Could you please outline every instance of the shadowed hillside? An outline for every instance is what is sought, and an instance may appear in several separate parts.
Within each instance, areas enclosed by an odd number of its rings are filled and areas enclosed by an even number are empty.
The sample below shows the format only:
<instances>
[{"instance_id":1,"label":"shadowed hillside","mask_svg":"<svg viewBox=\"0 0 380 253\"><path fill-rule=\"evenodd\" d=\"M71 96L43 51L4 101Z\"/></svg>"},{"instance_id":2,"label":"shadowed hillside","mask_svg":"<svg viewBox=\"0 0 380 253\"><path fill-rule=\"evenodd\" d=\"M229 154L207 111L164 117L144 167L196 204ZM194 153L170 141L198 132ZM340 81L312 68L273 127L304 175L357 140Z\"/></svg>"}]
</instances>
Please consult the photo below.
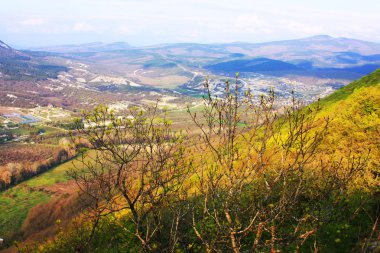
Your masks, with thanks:
<instances>
[{"instance_id":1,"label":"shadowed hillside","mask_svg":"<svg viewBox=\"0 0 380 253\"><path fill-rule=\"evenodd\" d=\"M60 71L67 71L67 67L50 64L42 60L37 57L29 55L26 53L16 50L12 48L0 40L0 77L7 79L16 80L41 80L49 78L56 78Z\"/></svg>"}]
</instances>

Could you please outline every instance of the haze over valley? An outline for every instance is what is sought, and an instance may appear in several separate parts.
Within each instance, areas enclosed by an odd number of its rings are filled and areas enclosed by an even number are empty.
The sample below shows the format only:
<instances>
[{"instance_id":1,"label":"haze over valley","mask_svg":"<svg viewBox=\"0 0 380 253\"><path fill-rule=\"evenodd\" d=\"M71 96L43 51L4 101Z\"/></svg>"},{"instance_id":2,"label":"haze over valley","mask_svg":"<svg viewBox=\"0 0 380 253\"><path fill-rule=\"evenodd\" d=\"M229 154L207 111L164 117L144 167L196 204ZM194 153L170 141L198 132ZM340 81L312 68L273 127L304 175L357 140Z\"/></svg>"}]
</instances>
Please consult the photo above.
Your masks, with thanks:
<instances>
[{"instance_id":1,"label":"haze over valley","mask_svg":"<svg viewBox=\"0 0 380 253\"><path fill-rule=\"evenodd\" d=\"M242 90L251 89L256 95L274 88L283 104L290 98L291 91L308 103L326 95L356 79L373 71L380 66L380 44L344 38L336 38L321 35L304 39L263 43L197 44L172 44L142 47L135 47L123 42L107 44L101 43L94 43L79 45L67 45L19 51L2 42L1 52L2 58L1 81L2 89L1 106L28 107L52 105L69 109L75 107L88 108L100 103L104 103L113 106L148 104L160 98L162 103L173 109L179 109L184 106L183 100L195 102L203 93L203 83L208 76L216 95L223 89L223 82L228 79L232 80L238 71ZM5 64L11 64L11 68L5 69Z\"/></svg>"}]
</instances>

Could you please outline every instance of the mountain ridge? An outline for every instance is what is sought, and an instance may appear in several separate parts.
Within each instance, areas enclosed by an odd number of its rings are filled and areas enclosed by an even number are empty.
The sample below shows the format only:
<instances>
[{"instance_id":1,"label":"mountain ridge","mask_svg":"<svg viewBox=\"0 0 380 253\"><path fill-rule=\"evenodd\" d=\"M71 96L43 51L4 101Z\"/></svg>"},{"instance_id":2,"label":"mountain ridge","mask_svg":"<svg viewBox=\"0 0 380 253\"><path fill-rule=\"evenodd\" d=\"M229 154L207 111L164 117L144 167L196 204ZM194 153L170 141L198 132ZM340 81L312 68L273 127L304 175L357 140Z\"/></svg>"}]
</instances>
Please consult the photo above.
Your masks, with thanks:
<instances>
[{"instance_id":1,"label":"mountain ridge","mask_svg":"<svg viewBox=\"0 0 380 253\"><path fill-rule=\"evenodd\" d=\"M115 44L124 44L124 47L129 46L129 48L158 48L170 46L217 46L234 46L238 45L251 46L257 46L277 44L284 44L298 42L319 42L336 41L345 43L350 42L360 43L370 45L377 48L380 53L380 43L351 38L341 37L333 37L329 35L317 35L298 39L279 40L263 42L243 42L235 41L237 42L215 43L193 43L189 42L169 43L156 44L144 46L132 46L126 42L123 41L106 43L102 42L91 42L87 43L55 45L42 47L38 47L28 48L31 50L43 50L48 51L48 49L58 48L88 46L99 46L101 45L105 47Z\"/></svg>"},{"instance_id":2,"label":"mountain ridge","mask_svg":"<svg viewBox=\"0 0 380 253\"><path fill-rule=\"evenodd\" d=\"M29 80L34 79L38 80L39 79L53 78L57 77L59 71L64 71L68 69L66 67L54 65L49 63L38 57L34 56L22 51L16 50L0 40L0 76L6 79L20 80L23 79Z\"/></svg>"}]
</instances>

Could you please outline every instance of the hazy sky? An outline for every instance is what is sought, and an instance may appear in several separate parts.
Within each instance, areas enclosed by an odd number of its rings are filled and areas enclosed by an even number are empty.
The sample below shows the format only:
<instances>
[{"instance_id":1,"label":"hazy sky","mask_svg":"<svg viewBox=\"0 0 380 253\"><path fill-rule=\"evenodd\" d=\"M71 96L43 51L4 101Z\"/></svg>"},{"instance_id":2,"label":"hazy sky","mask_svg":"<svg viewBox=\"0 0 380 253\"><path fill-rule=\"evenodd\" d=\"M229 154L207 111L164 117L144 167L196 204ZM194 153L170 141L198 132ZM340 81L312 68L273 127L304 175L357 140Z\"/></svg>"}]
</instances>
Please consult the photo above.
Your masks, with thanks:
<instances>
[{"instance_id":1,"label":"hazy sky","mask_svg":"<svg viewBox=\"0 0 380 253\"><path fill-rule=\"evenodd\" d=\"M133 45L147 45L174 42L199 42L203 43L241 41L252 42L258 42L305 37L314 35L325 34L340 37L349 37L372 41L380 42L380 0L224 0L8 0L0 0L0 40L18 47L24 47L100 41L104 42L125 41Z\"/></svg>"}]
</instances>

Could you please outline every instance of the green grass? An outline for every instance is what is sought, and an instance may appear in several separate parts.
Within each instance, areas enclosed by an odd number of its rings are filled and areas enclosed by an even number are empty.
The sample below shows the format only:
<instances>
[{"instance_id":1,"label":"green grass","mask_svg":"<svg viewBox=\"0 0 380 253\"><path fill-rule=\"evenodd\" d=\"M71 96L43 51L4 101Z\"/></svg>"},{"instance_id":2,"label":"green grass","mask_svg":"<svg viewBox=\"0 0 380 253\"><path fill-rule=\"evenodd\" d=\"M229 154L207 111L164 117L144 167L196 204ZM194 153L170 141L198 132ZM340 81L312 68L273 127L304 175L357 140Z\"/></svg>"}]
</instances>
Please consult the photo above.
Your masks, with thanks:
<instances>
[{"instance_id":1,"label":"green grass","mask_svg":"<svg viewBox=\"0 0 380 253\"><path fill-rule=\"evenodd\" d=\"M43 125L37 125L37 127L36 125L37 129L44 129L46 131L45 134L54 134L59 133L64 131L66 130L55 128L56 127L51 127Z\"/></svg>"},{"instance_id":2,"label":"green grass","mask_svg":"<svg viewBox=\"0 0 380 253\"><path fill-rule=\"evenodd\" d=\"M25 219L32 208L39 204L48 202L51 197L47 192L41 191L44 187L50 186L60 182L68 182L70 179L66 172L73 168L73 163L78 165L81 163L77 160L73 159L54 168L38 176L32 178L22 183L3 192L0 192L0 237L6 237L19 232ZM93 154L91 150L89 154Z\"/></svg>"},{"instance_id":3,"label":"green grass","mask_svg":"<svg viewBox=\"0 0 380 253\"><path fill-rule=\"evenodd\" d=\"M68 172L72 167L73 169L73 160L62 164L53 169L50 170L33 178L24 182L24 183L30 187L41 187L53 185L57 183L66 182L71 179L70 178L67 174L67 170Z\"/></svg>"},{"instance_id":4,"label":"green grass","mask_svg":"<svg viewBox=\"0 0 380 253\"><path fill-rule=\"evenodd\" d=\"M19 231L30 209L39 204L47 201L51 198L46 193L38 191L34 191L30 188L18 186L10 189L4 192L0 193L0 236L6 236Z\"/></svg>"},{"instance_id":5,"label":"green grass","mask_svg":"<svg viewBox=\"0 0 380 253\"><path fill-rule=\"evenodd\" d=\"M55 184L69 181L71 179L67 172L81 165L81 161L78 160L80 159L75 158L62 164L44 173L30 179L24 182L24 184L30 187L39 187L50 186ZM90 156L95 153L95 151L88 151L86 156ZM85 158L86 161L89 158Z\"/></svg>"},{"instance_id":6,"label":"green grass","mask_svg":"<svg viewBox=\"0 0 380 253\"><path fill-rule=\"evenodd\" d=\"M13 129L11 129L12 134L19 135L29 135L34 129L26 125L21 125L17 128Z\"/></svg>"}]
</instances>

